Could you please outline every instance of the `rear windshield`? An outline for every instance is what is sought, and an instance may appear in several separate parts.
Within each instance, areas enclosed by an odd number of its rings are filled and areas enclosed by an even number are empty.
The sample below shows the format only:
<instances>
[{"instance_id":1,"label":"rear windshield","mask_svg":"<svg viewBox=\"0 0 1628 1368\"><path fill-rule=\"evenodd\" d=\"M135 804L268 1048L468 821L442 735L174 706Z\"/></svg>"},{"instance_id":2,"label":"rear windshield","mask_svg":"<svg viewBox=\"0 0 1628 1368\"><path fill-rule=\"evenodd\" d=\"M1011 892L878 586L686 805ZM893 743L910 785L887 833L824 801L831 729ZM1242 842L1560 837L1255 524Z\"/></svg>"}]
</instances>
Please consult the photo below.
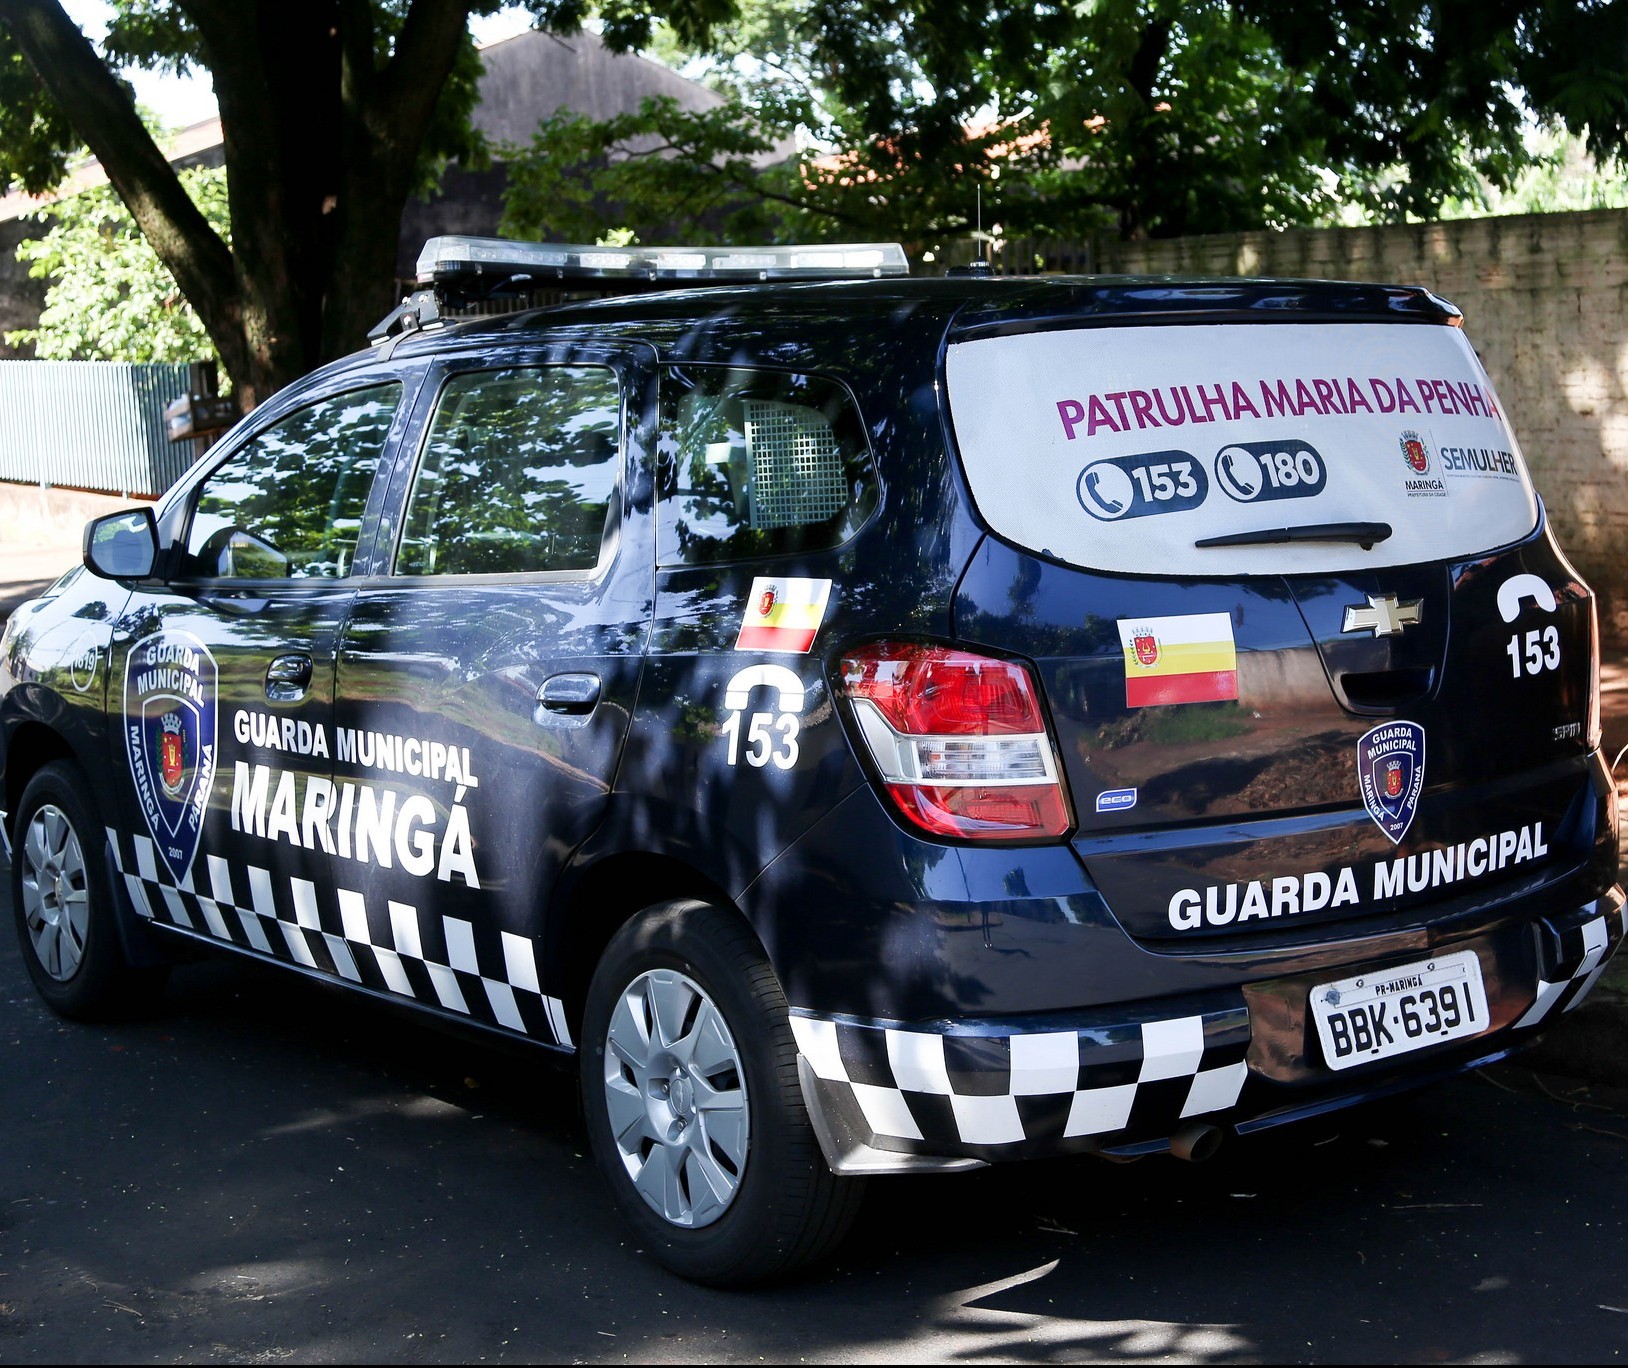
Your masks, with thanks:
<instances>
[{"instance_id":1,"label":"rear windshield","mask_svg":"<svg viewBox=\"0 0 1628 1368\"><path fill-rule=\"evenodd\" d=\"M1538 505L1524 462L1486 373L1460 330L1443 326L1374 323L1171 326L1069 330L953 343L947 357L948 391L955 435L974 501L992 530L1023 547L1092 570L1198 576L1336 572L1470 556L1519 540L1536 527Z\"/></svg>"}]
</instances>

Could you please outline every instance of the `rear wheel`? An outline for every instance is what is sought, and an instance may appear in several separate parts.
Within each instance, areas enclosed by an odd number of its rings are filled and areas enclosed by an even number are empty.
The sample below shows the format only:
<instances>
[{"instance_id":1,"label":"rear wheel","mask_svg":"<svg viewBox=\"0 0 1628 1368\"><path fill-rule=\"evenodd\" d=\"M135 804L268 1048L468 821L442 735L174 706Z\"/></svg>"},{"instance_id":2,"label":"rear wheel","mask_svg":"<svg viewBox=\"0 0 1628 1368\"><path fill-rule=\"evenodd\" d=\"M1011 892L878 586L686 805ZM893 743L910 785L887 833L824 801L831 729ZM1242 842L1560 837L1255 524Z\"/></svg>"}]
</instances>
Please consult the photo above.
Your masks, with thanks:
<instances>
[{"instance_id":1,"label":"rear wheel","mask_svg":"<svg viewBox=\"0 0 1628 1368\"><path fill-rule=\"evenodd\" d=\"M165 967L134 969L127 962L119 939L111 885L104 858L105 832L82 771L68 761L57 761L42 768L27 785L15 818L12 866L12 901L23 958L37 991L52 1009L65 1017L85 1019L115 1016L149 1004L161 989L168 973Z\"/></svg>"},{"instance_id":2,"label":"rear wheel","mask_svg":"<svg viewBox=\"0 0 1628 1368\"><path fill-rule=\"evenodd\" d=\"M857 1212L862 1184L830 1174L808 1121L797 1078L796 1051L780 986L755 940L734 915L707 903L677 902L648 909L621 929L608 946L589 988L583 1030L582 1095L594 1156L621 1209L655 1259L682 1276L719 1287L765 1281L808 1265L836 1247Z\"/></svg>"}]
</instances>

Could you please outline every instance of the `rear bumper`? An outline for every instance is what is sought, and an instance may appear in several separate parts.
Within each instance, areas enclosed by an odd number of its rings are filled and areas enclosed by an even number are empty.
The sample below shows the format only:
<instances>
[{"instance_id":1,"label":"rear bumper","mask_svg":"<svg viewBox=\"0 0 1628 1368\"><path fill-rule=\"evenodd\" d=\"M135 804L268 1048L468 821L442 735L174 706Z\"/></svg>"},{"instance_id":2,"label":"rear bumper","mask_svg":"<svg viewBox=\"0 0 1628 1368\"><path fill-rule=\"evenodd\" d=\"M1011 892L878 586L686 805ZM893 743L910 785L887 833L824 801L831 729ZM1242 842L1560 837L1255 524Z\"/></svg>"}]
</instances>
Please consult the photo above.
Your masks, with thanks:
<instances>
[{"instance_id":1,"label":"rear bumper","mask_svg":"<svg viewBox=\"0 0 1628 1368\"><path fill-rule=\"evenodd\" d=\"M1351 962L1348 966L1127 1006L1041 1016L908 1024L793 1010L805 1100L832 1169L852 1173L958 1168L991 1162L1089 1152L1127 1154L1161 1151L1193 1125L1249 1131L1362 1101L1482 1063L1534 1040L1538 1028L1581 1003L1624 938L1624 890L1616 886L1568 913L1506 918L1471 935L1430 944L1427 955L1473 949L1481 961L1491 1020L1477 1036L1336 1072L1325 1064L1306 1006L1311 984L1405 962L1419 951Z\"/></svg>"}]
</instances>

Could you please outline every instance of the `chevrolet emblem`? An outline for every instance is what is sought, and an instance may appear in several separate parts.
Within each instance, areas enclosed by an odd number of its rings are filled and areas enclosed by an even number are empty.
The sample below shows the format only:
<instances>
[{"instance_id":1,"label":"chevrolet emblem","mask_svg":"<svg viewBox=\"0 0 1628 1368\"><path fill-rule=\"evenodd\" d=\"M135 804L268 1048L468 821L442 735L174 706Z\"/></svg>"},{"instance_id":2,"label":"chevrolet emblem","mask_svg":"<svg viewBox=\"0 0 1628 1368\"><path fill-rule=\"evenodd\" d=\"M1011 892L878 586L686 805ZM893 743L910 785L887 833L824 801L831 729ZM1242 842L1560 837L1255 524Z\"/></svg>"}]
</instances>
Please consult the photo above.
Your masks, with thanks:
<instances>
[{"instance_id":1,"label":"chevrolet emblem","mask_svg":"<svg viewBox=\"0 0 1628 1368\"><path fill-rule=\"evenodd\" d=\"M1346 606L1341 632L1347 633L1371 629L1375 637L1400 634L1405 626L1420 624L1422 618L1421 599L1401 603L1395 595L1367 596L1367 606Z\"/></svg>"}]
</instances>

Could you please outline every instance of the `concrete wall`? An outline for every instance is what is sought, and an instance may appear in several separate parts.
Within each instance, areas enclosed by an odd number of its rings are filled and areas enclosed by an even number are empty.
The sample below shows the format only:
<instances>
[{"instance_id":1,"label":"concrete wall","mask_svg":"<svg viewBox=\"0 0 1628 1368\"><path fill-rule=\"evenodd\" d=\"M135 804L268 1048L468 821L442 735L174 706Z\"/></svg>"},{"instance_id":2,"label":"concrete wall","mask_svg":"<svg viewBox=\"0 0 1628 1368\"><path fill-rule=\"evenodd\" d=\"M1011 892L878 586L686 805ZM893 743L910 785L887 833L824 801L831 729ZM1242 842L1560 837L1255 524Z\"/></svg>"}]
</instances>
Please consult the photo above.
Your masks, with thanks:
<instances>
[{"instance_id":1,"label":"concrete wall","mask_svg":"<svg viewBox=\"0 0 1628 1368\"><path fill-rule=\"evenodd\" d=\"M1464 310L1467 335L1477 348L1513 423L1561 543L1601 599L1602 627L1618 646L1628 645L1628 390L1628 209L1367 228L1266 232L1137 243L1106 240L1090 243L1092 264L1098 272L1285 276L1365 280L1426 286Z\"/></svg>"},{"instance_id":2,"label":"concrete wall","mask_svg":"<svg viewBox=\"0 0 1628 1368\"><path fill-rule=\"evenodd\" d=\"M62 549L70 561L80 543L84 524L92 518L153 501L92 492L0 482L0 550Z\"/></svg>"}]
</instances>

